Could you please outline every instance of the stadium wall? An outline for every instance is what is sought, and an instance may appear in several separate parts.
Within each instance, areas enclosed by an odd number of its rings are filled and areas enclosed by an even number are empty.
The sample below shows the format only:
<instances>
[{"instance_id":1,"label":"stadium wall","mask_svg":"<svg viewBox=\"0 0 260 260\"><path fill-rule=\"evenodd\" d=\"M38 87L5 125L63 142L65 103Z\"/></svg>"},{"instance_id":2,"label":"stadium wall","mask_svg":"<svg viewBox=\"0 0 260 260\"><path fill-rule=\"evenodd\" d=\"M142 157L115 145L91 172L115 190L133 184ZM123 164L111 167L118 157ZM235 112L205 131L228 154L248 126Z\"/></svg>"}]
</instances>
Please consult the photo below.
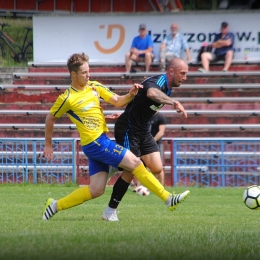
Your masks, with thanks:
<instances>
[{"instance_id":1,"label":"stadium wall","mask_svg":"<svg viewBox=\"0 0 260 260\"><path fill-rule=\"evenodd\" d=\"M138 27L140 23L146 23L149 33L152 37L154 43L156 60L158 59L159 47L165 35L169 33L171 23L176 22L180 25L180 30L185 36L189 44L192 56L195 61L199 49L203 42L213 42L215 34L220 32L220 26L221 22L226 21L229 23L231 32L235 33L235 59L243 60L246 54L248 60L260 60L260 31L258 25L255 21L259 19L259 11L245 11L241 12L235 11L233 12L191 12L168 14L120 14L72 15L33 15L34 62L39 62L66 61L71 53L85 51L90 57L90 61L106 61L111 63L124 62L124 58L125 54L130 48L132 40L138 33Z\"/></svg>"}]
</instances>

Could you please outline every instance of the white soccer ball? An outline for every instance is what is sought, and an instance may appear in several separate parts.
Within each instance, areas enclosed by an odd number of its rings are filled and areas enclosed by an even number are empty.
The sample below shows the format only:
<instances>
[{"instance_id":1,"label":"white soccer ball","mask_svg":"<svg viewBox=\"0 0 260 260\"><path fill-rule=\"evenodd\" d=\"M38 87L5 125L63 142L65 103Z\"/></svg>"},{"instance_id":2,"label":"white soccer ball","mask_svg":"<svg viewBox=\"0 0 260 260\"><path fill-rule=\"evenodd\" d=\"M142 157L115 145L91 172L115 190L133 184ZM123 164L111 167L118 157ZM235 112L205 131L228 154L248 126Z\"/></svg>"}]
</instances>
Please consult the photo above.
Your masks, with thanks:
<instances>
[{"instance_id":1,"label":"white soccer ball","mask_svg":"<svg viewBox=\"0 0 260 260\"><path fill-rule=\"evenodd\" d=\"M244 191L243 196L243 200L245 204L249 209L258 210L260 209L260 187L256 185L251 185L253 186L250 186Z\"/></svg>"},{"instance_id":2,"label":"white soccer ball","mask_svg":"<svg viewBox=\"0 0 260 260\"><path fill-rule=\"evenodd\" d=\"M140 196L148 196L150 193L150 191L145 187L141 185L139 186L134 190L136 190L136 194Z\"/></svg>"}]
</instances>

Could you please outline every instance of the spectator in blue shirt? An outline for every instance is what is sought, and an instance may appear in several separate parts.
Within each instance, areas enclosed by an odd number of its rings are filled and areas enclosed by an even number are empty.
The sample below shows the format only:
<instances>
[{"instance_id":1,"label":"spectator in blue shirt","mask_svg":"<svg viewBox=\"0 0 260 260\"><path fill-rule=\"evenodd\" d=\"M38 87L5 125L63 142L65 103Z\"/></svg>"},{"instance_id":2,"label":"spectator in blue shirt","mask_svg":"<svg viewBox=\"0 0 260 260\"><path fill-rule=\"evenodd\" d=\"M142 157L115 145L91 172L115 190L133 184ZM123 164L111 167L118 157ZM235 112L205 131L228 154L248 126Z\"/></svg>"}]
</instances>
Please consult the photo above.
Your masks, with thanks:
<instances>
[{"instance_id":1,"label":"spectator in blue shirt","mask_svg":"<svg viewBox=\"0 0 260 260\"><path fill-rule=\"evenodd\" d=\"M182 34L178 32L178 24L174 23L173 23L170 28L171 32L172 33L165 37L160 47L160 69L161 71L165 71L166 65L171 60L174 58L180 58L182 49L183 50L187 51L186 52L188 62L191 62L191 57L189 47L186 40Z\"/></svg>"},{"instance_id":2,"label":"spectator in blue shirt","mask_svg":"<svg viewBox=\"0 0 260 260\"><path fill-rule=\"evenodd\" d=\"M216 48L215 49L214 53L206 52L202 53L201 56L201 60L203 68L199 68L199 71L204 72L210 71L209 70L209 63L212 61L217 61L221 60L225 61L223 69L224 72L228 71L229 68L232 62L233 57L234 53L233 51L234 39L234 34L231 32L229 32L228 22L222 22L221 27L221 33L217 34L216 35L213 43L212 44L212 48Z\"/></svg>"},{"instance_id":3,"label":"spectator in blue shirt","mask_svg":"<svg viewBox=\"0 0 260 260\"><path fill-rule=\"evenodd\" d=\"M154 47L152 39L147 33L146 26L145 24L140 24L139 29L139 36L137 36L133 39L130 51L126 53L125 60L126 72L130 72L132 63L132 60L137 62L142 61L146 62L145 63L146 72L148 72L151 64L154 58L154 54L153 49Z\"/></svg>"}]
</instances>

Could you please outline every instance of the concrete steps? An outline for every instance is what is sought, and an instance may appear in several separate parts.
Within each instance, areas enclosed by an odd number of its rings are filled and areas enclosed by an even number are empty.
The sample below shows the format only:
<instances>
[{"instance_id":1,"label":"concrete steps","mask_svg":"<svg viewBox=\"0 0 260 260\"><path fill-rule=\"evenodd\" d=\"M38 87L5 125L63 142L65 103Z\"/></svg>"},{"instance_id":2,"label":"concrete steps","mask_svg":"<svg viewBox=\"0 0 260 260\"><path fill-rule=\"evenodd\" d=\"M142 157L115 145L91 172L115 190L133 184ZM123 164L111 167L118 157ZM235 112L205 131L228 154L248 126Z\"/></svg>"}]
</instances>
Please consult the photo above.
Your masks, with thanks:
<instances>
[{"instance_id":1,"label":"concrete steps","mask_svg":"<svg viewBox=\"0 0 260 260\"><path fill-rule=\"evenodd\" d=\"M238 76L234 74L230 75L215 75L217 76L212 75L208 76L204 74L200 73L196 73L196 75L188 75L187 79L184 84L227 84L250 83L259 83L259 75L250 75ZM22 78L14 78L12 82L16 85L21 84L38 84L42 85L47 84L45 85L53 84L70 85L71 82L68 76L67 78L64 77L57 77L53 78L49 77L39 77L35 78L31 77L24 77ZM91 76L91 80L95 80L100 82L105 85L114 84L121 84L119 85L139 83L143 81L147 76L135 74L131 76L124 77L126 76L116 77L109 77L109 75L106 77L98 77Z\"/></svg>"},{"instance_id":2,"label":"concrete steps","mask_svg":"<svg viewBox=\"0 0 260 260\"><path fill-rule=\"evenodd\" d=\"M175 138L190 138L201 137L199 138L208 137L231 137L229 138L241 137L241 138L245 137L260 138L259 129L252 130L226 129L221 130L211 130L207 129L193 130L167 130L164 137ZM28 138L26 137L44 138L45 136L44 129L25 130L23 129L1 129L1 138ZM62 138L80 138L76 130L62 130L56 127L53 134L53 137ZM108 134L112 139L114 136L112 130Z\"/></svg>"},{"instance_id":3,"label":"concrete steps","mask_svg":"<svg viewBox=\"0 0 260 260\"><path fill-rule=\"evenodd\" d=\"M52 104L53 103L47 103L33 102L35 103L19 102L14 103L10 102L12 103L0 103L0 110L29 110L27 111L34 110L48 110L51 108Z\"/></svg>"},{"instance_id":4,"label":"concrete steps","mask_svg":"<svg viewBox=\"0 0 260 260\"><path fill-rule=\"evenodd\" d=\"M253 111L260 111L260 87L248 85L254 83L260 83L259 73L260 69L260 64L252 64L244 65L234 64L228 73L221 72L223 64L211 65L212 73L197 73L198 65L191 64L190 70L187 81L179 88L175 90L172 96L176 99L180 101L187 111L194 110L199 112L187 114L189 119L184 119L179 115L174 112L165 114L167 122L167 124L182 125L223 125L227 126L249 124L255 125L260 124L260 119L258 114ZM29 74L26 76L18 77L13 79L14 88L3 88L0 92L0 110L7 110L49 110L53 103L60 94L64 92L64 89L44 89L44 86L51 85L61 85L69 87L70 83L69 77L50 76L46 77L41 76L33 77ZM123 77L115 76L118 71L120 75L124 75L124 65L117 66L94 66L90 68L92 73L91 80L98 80L105 85L127 85L142 81L146 77L143 72L143 68L139 66L132 67L138 71L140 71ZM235 129L231 127L212 129L188 129L167 129L164 137L260 137L260 131L256 129L243 129L243 127ZM39 115L16 114L10 115L1 113L0 118L0 124L44 124L45 120L46 114ZM44 128L29 130L12 128L10 129L1 129L0 137L44 137ZM41 73L47 73L51 72L62 73L67 73L67 66L53 67L29 67L29 69L20 72ZM74 137L78 138L77 130L59 129L57 125L53 137ZM105 111L109 110L114 111L119 109L111 105L101 102L101 106ZM65 116L57 120L57 124L71 124L70 120ZM121 89L115 88L114 92L120 95L128 92L128 89ZM42 86L42 88L29 89L22 86L27 85L33 85ZM151 73L157 74L158 67L152 66ZM210 86L207 88L205 84L219 84L218 88ZM204 110L205 111L214 110L220 112L204 113L199 113ZM241 114L233 113L228 113L228 110L241 111ZM172 110L171 106L164 106L163 110ZM105 72L108 72L107 76L97 76ZM108 120L108 124L114 124L114 120ZM114 73L113 78L109 76L109 72ZM113 138L113 128L109 134ZM228 84L232 87L220 87ZM247 113L242 113L242 110L247 110ZM247 87L240 86L247 83ZM232 84L239 84L233 88ZM19 88L15 87L19 84Z\"/></svg>"},{"instance_id":5,"label":"concrete steps","mask_svg":"<svg viewBox=\"0 0 260 260\"><path fill-rule=\"evenodd\" d=\"M125 71L125 67L122 63L121 65L90 65L90 73L93 72L123 72ZM28 71L31 72L68 72L67 66L63 65L65 66L41 66L29 67ZM251 71L260 70L260 64L234 64L230 66L230 71ZM221 71L223 67L223 64L216 64L210 66L210 70L213 71ZM189 71L197 71L199 67L200 69L201 64L194 63L189 65ZM139 66L133 65L132 68L133 69L137 71L144 71L144 66ZM158 64L152 64L150 71L158 71L159 73L159 68Z\"/></svg>"},{"instance_id":6,"label":"concrete steps","mask_svg":"<svg viewBox=\"0 0 260 260\"><path fill-rule=\"evenodd\" d=\"M229 115L220 114L219 116L207 116L209 115L201 116L197 116L191 115L186 119L179 116L166 116L167 124L181 124L179 125L186 124L200 124L259 124L260 120L260 116L246 116L248 115L235 116L231 114ZM25 116L17 115L7 115L3 116L0 116L0 123L3 124L45 124L46 115L29 115ZM70 118L63 116L57 120L57 124L71 124ZM106 121L109 123L114 123L114 121Z\"/></svg>"},{"instance_id":7,"label":"concrete steps","mask_svg":"<svg viewBox=\"0 0 260 260\"><path fill-rule=\"evenodd\" d=\"M7 67L9 68L0 67L0 84L13 84L13 73L16 72L28 72L29 70L28 68L22 67Z\"/></svg>"},{"instance_id":8,"label":"concrete steps","mask_svg":"<svg viewBox=\"0 0 260 260\"><path fill-rule=\"evenodd\" d=\"M180 92L176 91L172 96L173 98L178 100L182 103L219 103L232 102L237 100L237 103L241 103L241 101L248 103L253 102L260 103L260 90L254 90L246 92L237 92L233 91L227 92L190 92L186 91ZM4 103L25 102L32 103L36 102L43 103L51 103L55 101L57 97L62 93L60 92L42 92L34 93L36 92L11 91L0 92L0 103ZM115 92L121 95L127 93L125 90L121 92L117 91ZM110 106L103 102L104 106Z\"/></svg>"},{"instance_id":9,"label":"concrete steps","mask_svg":"<svg viewBox=\"0 0 260 260\"><path fill-rule=\"evenodd\" d=\"M0 116L0 123L3 124L24 124L26 121L26 124L43 124L45 123L46 115L29 115L25 116L15 115L7 115L4 117ZM71 122L69 118L65 116L62 117L57 120L57 124L71 124Z\"/></svg>"},{"instance_id":10,"label":"concrete steps","mask_svg":"<svg viewBox=\"0 0 260 260\"><path fill-rule=\"evenodd\" d=\"M1 132L0 137L3 138L44 138L45 136L45 134L44 129L31 130L17 129L1 129L0 134ZM68 131L68 130L55 129L53 133L53 138L79 138L79 135L77 131L76 130L72 130ZM114 137L112 132L108 133L108 136L112 138Z\"/></svg>"},{"instance_id":11,"label":"concrete steps","mask_svg":"<svg viewBox=\"0 0 260 260\"><path fill-rule=\"evenodd\" d=\"M0 92L1 93L0 98L0 103L25 103L36 103L34 102L43 103L51 103L55 101L57 97L62 93L60 92L42 92L44 93L38 92L27 92L19 91L13 90L15 91L8 91Z\"/></svg>"}]
</instances>

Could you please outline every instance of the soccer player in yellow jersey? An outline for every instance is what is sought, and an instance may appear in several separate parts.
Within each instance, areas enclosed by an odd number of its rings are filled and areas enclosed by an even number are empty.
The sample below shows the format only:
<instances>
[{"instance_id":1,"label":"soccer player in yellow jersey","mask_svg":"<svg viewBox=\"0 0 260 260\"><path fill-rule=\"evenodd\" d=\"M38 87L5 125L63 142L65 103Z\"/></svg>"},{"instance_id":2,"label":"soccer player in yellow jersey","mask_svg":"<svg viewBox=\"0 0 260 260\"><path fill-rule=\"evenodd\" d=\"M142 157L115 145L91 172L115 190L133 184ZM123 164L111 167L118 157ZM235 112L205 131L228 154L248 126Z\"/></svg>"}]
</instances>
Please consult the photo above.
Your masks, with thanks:
<instances>
[{"instance_id":1,"label":"soccer player in yellow jersey","mask_svg":"<svg viewBox=\"0 0 260 260\"><path fill-rule=\"evenodd\" d=\"M78 188L67 196L58 200L51 198L48 199L45 206L43 216L43 220L47 220L59 211L67 209L83 203L87 201L101 196L104 192L107 182L109 166L120 167L133 173L140 182L164 201L169 210L174 210L180 202L186 198L189 192L174 195L165 190L158 180L146 169L140 159L135 156L131 151L112 141L105 135L108 130L105 119L100 106L99 97L109 103L118 107L124 106L131 102L142 86L138 84L134 84L128 94L120 96L112 92L107 88L98 82L89 80L90 75L88 62L90 58L84 53L79 54L73 54L68 60L67 65L71 78L71 87L61 94L57 99L46 118L45 137L45 147L42 156L51 161L53 153L52 146L52 135L55 121L65 113L68 115L71 120L75 124L80 135L82 149L89 161L89 168L90 182L89 186ZM111 209L102 219L113 221L118 221L116 210Z\"/></svg>"}]
</instances>

